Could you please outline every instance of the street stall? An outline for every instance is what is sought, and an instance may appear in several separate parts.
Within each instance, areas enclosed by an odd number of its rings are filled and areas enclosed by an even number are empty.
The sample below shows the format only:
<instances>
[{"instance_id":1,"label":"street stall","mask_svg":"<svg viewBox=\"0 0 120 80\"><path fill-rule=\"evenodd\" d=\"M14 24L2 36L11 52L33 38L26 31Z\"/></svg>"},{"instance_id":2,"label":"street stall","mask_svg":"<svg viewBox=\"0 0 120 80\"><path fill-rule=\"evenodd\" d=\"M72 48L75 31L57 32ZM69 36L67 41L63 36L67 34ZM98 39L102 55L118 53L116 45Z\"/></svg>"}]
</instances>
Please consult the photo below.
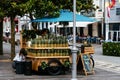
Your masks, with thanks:
<instances>
[{"instance_id":1,"label":"street stall","mask_svg":"<svg viewBox=\"0 0 120 80\"><path fill-rule=\"evenodd\" d=\"M56 75L61 73L61 71L62 71L66 72L65 71L69 70L69 69L73 63L74 62L72 62L74 58L73 58L71 49L69 47L68 42L66 38L66 36L58 36L54 34L48 34L48 33L46 34L42 33L42 34L36 37L35 33L32 33L35 31L27 32L32 35L29 37L34 37L32 38L30 40L28 35L26 35L25 31L22 31L21 38L21 47L26 49L28 53L27 58L32 61L32 70L37 71L42 70L40 69L47 71L48 71L48 73L52 75ZM46 17L44 18L32 20L32 22L72 22L73 20L73 13L69 11L65 10L61 10L60 15L58 18L46 18ZM79 21L83 22L87 22L92 23L96 20L86 17L85 16L76 14L77 18L76 20L79 22ZM78 53L77 56L77 60L78 62L80 58L81 60L79 53L80 55L80 52L76 52ZM42 32L38 32L36 33L40 33ZM84 65L83 67L85 67Z\"/></svg>"},{"instance_id":2,"label":"street stall","mask_svg":"<svg viewBox=\"0 0 120 80\"><path fill-rule=\"evenodd\" d=\"M63 71L70 67L71 61L71 55L70 48L69 48L67 40L65 36L57 36L53 34L47 34L43 35L43 34L38 36L38 38L31 39L29 42L29 39L23 35L22 34L25 34L25 32L23 32L22 31L21 38L21 48L25 48L27 50L28 56L27 54L27 59L31 60L32 62L32 70L37 71L39 71L39 69L46 70L48 71L48 73L53 75L60 74L61 71L63 70ZM28 34L27 36L29 36Z\"/></svg>"},{"instance_id":3,"label":"street stall","mask_svg":"<svg viewBox=\"0 0 120 80\"><path fill-rule=\"evenodd\" d=\"M61 72L65 72L64 73L69 70L70 70L70 69L72 65L72 55L71 51L70 46L68 43L66 36L58 36L54 34L50 34L49 32L49 34L45 32L45 34L37 35L37 37L33 37L33 33L32 34L32 37L30 37L31 35L31 30L25 31L27 30L23 30L21 33L21 39L20 37L21 44L21 48L25 48L26 49L28 54L27 55L27 60L33 61L32 62L32 70L34 71L38 71L40 72L42 70L46 71L51 75L57 75L61 73ZM81 50L81 54L79 50L78 52L77 59L76 63L79 64L79 59L82 63L81 66L83 66L83 69L86 76L89 73L94 73L93 66L93 62L91 61L90 54L94 53L94 48L91 46L85 46L85 44L83 48L82 45L79 49ZM32 32L35 32L33 30L32 30Z\"/></svg>"}]
</instances>

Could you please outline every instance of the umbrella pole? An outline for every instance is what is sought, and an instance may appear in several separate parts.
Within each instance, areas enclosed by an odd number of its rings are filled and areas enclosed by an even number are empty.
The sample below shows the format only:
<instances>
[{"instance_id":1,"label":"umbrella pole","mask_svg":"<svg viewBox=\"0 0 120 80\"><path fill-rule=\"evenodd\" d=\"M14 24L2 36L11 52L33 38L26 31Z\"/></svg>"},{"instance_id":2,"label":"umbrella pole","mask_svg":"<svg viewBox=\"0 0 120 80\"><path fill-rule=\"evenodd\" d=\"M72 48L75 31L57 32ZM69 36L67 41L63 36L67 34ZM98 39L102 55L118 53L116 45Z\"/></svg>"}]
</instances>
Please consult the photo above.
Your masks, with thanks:
<instances>
[{"instance_id":1,"label":"umbrella pole","mask_svg":"<svg viewBox=\"0 0 120 80\"><path fill-rule=\"evenodd\" d=\"M76 0L74 0L73 3L73 13L74 11L73 18L73 46L71 52L72 50L72 79L70 80L77 80L77 65L76 67L77 63L76 65L77 55L77 51L78 51L76 47Z\"/></svg>"}]
</instances>

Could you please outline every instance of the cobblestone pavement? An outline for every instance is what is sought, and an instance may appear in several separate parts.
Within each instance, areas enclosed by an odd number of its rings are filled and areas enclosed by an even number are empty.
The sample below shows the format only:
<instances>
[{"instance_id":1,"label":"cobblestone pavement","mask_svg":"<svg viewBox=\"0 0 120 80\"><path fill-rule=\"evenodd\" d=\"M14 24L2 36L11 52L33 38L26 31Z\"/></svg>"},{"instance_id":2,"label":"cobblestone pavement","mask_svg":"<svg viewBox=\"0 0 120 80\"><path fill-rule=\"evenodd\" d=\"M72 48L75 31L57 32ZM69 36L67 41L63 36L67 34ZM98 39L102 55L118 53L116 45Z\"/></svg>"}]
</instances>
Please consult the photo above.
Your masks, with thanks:
<instances>
[{"instance_id":1,"label":"cobblestone pavement","mask_svg":"<svg viewBox=\"0 0 120 80\"><path fill-rule=\"evenodd\" d=\"M93 45L95 49L95 54L93 55L94 57L95 63L95 67L100 69L113 72L118 73L120 73L120 57L108 56L102 55L102 45Z\"/></svg>"},{"instance_id":2,"label":"cobblestone pavement","mask_svg":"<svg viewBox=\"0 0 120 80\"><path fill-rule=\"evenodd\" d=\"M97 45L95 44L93 45L95 49L95 54L93 54L93 55L95 62L95 66L94 71L95 69L95 74L91 74L87 76L86 77L83 73L82 75L78 70L77 76L77 79L80 80L120 80L120 74L119 74L120 72L119 57L103 56L102 54L102 50L101 46L103 45ZM71 72L69 72L63 75L64 74L53 76L49 75L33 74L29 76L27 74L27 76L23 74L16 74L12 68L11 65L10 57L10 53L7 53L8 52L10 52L10 50L8 46L8 45L10 45L5 43L6 46L4 46L5 50L4 48L4 52L6 52L5 54L1 56L0 57L0 80L71 80ZM18 46L16 46L16 52L18 52L20 47Z\"/></svg>"},{"instance_id":3,"label":"cobblestone pavement","mask_svg":"<svg viewBox=\"0 0 120 80\"><path fill-rule=\"evenodd\" d=\"M11 62L6 62L8 61L4 62L0 61L0 66L1 64L0 69L0 80L70 80L71 78L71 72L67 73L64 75L59 75L55 76L45 75L35 74L28 76L27 74L27 76L23 74L16 74L12 68L11 66ZM91 75L85 76L86 75L79 73L81 72L78 72L77 77L78 80L119 80L120 78L120 74L119 74L115 72L108 71L97 68L95 68L95 74L93 75L89 74Z\"/></svg>"},{"instance_id":4,"label":"cobblestone pavement","mask_svg":"<svg viewBox=\"0 0 120 80\"><path fill-rule=\"evenodd\" d=\"M97 65L94 67L101 69L112 72L119 73L120 73L120 64L112 64L107 62L97 61L95 64Z\"/></svg>"}]
</instances>

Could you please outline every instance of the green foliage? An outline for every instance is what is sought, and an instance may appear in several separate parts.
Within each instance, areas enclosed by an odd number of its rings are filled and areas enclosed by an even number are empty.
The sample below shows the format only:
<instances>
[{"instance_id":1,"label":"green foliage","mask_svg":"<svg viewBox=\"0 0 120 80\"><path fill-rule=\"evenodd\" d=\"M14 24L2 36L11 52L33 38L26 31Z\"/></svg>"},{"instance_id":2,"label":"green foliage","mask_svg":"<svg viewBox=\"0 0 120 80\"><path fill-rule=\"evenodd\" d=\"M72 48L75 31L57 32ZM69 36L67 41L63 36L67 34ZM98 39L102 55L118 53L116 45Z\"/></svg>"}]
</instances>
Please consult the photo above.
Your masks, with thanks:
<instances>
[{"instance_id":1,"label":"green foliage","mask_svg":"<svg viewBox=\"0 0 120 80\"><path fill-rule=\"evenodd\" d=\"M68 60L67 59L64 63L64 67L65 67L69 68L71 65L70 61Z\"/></svg>"},{"instance_id":2,"label":"green foliage","mask_svg":"<svg viewBox=\"0 0 120 80\"><path fill-rule=\"evenodd\" d=\"M17 15L21 15L21 16L26 13L32 14L31 16L30 14L30 18L34 18L32 17L33 15L33 13L35 17L40 18L47 16L48 17L57 17L61 14L58 12L62 9L68 9L72 11L73 11L73 0L0 0L0 8L5 11L1 11L4 12L6 16L13 16L13 17ZM76 0L76 7L77 5L76 9L77 11L86 10L92 10L94 9L93 0L86 0L88 1L80 0Z\"/></svg>"},{"instance_id":3,"label":"green foliage","mask_svg":"<svg viewBox=\"0 0 120 80\"><path fill-rule=\"evenodd\" d=\"M36 38L36 31L34 30L23 30L22 34L23 38L29 39L33 39Z\"/></svg>"},{"instance_id":4,"label":"green foliage","mask_svg":"<svg viewBox=\"0 0 120 80\"><path fill-rule=\"evenodd\" d=\"M35 17L40 18L47 16L48 18L48 16L51 17L58 17L59 15L59 11L62 9L67 9L71 11L73 11L73 0L36 0L34 4L35 4L34 7L35 11L34 9L35 15ZM82 0L76 0L76 9L78 12L82 10L88 11L91 10L95 10L93 3L93 0L86 0L88 1Z\"/></svg>"},{"instance_id":5,"label":"green foliage","mask_svg":"<svg viewBox=\"0 0 120 80\"><path fill-rule=\"evenodd\" d=\"M0 7L0 18L3 18L4 17L4 13L2 9Z\"/></svg>"},{"instance_id":6,"label":"green foliage","mask_svg":"<svg viewBox=\"0 0 120 80\"><path fill-rule=\"evenodd\" d=\"M59 15L59 11L62 9L68 9L72 11L73 11L73 0L0 0L0 7L6 15L6 16L10 16L21 15L21 17L24 13L28 13L33 14L33 11L35 16L35 17L39 18L47 16L52 17L58 17ZM77 5L76 9L77 11L86 10L94 10L93 0L76 0L76 7Z\"/></svg>"},{"instance_id":7,"label":"green foliage","mask_svg":"<svg viewBox=\"0 0 120 80\"><path fill-rule=\"evenodd\" d=\"M116 56L120 56L120 43L108 42L107 43L103 43L103 55Z\"/></svg>"},{"instance_id":8,"label":"green foliage","mask_svg":"<svg viewBox=\"0 0 120 80\"><path fill-rule=\"evenodd\" d=\"M48 64L47 63L43 61L41 64L41 67L44 71L48 66Z\"/></svg>"},{"instance_id":9,"label":"green foliage","mask_svg":"<svg viewBox=\"0 0 120 80\"><path fill-rule=\"evenodd\" d=\"M22 15L26 13L29 9L28 7L30 7L30 4L29 4L31 0L0 0L0 7L3 11L5 15L6 16L15 17L17 15Z\"/></svg>"}]
</instances>

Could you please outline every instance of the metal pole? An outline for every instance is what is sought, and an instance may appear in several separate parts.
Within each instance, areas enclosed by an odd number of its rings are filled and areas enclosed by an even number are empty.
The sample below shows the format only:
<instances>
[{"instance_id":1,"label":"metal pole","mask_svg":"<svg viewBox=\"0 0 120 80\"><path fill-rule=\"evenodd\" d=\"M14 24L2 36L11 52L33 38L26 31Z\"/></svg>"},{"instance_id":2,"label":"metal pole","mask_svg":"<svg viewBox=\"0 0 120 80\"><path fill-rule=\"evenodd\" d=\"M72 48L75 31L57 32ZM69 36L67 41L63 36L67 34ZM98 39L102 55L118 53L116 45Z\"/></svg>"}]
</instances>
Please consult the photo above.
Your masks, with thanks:
<instances>
[{"instance_id":1,"label":"metal pole","mask_svg":"<svg viewBox=\"0 0 120 80\"><path fill-rule=\"evenodd\" d=\"M107 41L108 39L109 27L109 17L106 24L106 36L105 40Z\"/></svg>"},{"instance_id":2,"label":"metal pole","mask_svg":"<svg viewBox=\"0 0 120 80\"><path fill-rule=\"evenodd\" d=\"M102 0L102 12L103 14L101 19L102 21L102 37L104 34L104 27L105 15L105 0Z\"/></svg>"},{"instance_id":3,"label":"metal pole","mask_svg":"<svg viewBox=\"0 0 120 80\"><path fill-rule=\"evenodd\" d=\"M77 68L76 64L77 66L76 62L77 58L77 54L76 41L76 0L74 0L73 5L73 46L71 52L72 50L72 79L70 80L77 80L77 70L76 72Z\"/></svg>"},{"instance_id":4,"label":"metal pole","mask_svg":"<svg viewBox=\"0 0 120 80\"><path fill-rule=\"evenodd\" d=\"M109 26L109 17L107 15L108 12L106 12L106 8L109 6L106 4L106 0L104 0L104 8L105 14L104 12L105 24L105 40L108 40Z\"/></svg>"}]
</instances>

